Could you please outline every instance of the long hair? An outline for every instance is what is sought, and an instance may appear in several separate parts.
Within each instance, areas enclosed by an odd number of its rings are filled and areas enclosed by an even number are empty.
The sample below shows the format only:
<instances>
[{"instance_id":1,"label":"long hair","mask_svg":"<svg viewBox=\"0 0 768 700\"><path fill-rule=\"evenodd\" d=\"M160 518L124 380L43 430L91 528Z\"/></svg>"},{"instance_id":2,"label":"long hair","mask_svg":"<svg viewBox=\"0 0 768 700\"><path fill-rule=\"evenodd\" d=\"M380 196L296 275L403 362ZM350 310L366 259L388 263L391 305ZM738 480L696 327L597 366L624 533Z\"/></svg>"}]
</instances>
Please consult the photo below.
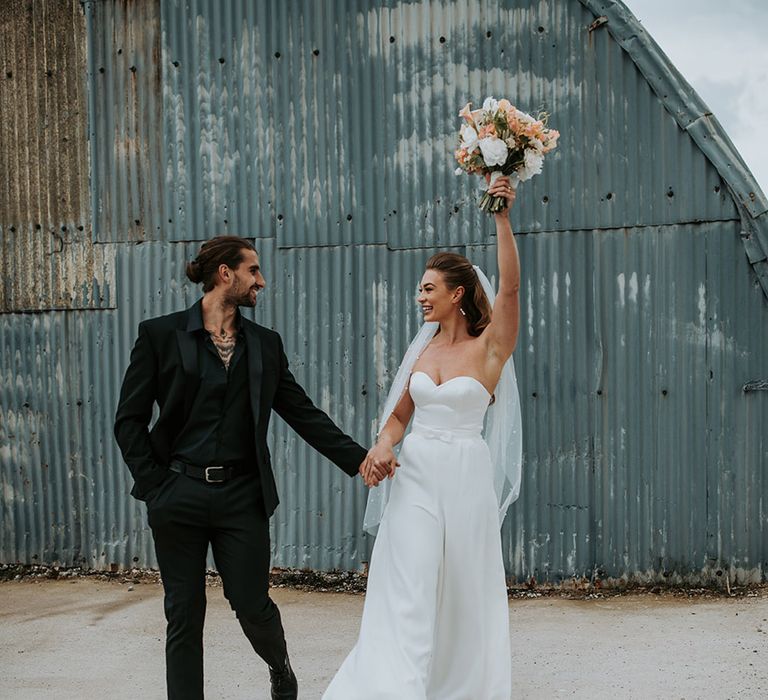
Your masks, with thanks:
<instances>
[{"instance_id":1,"label":"long hair","mask_svg":"<svg viewBox=\"0 0 768 700\"><path fill-rule=\"evenodd\" d=\"M186 275L194 283L203 283L203 292L207 292L214 288L218 268L222 263L234 270L243 260L243 250L248 249L256 251L254 245L246 239L238 236L217 236L204 243L201 247L196 258L188 263L186 267Z\"/></svg>"},{"instance_id":2,"label":"long hair","mask_svg":"<svg viewBox=\"0 0 768 700\"><path fill-rule=\"evenodd\" d=\"M492 310L478 277L472 265L468 259L461 255L449 252L442 252L434 255L427 261L426 268L440 272L448 288L452 290L460 286L464 288L465 292L462 298L461 307L467 318L469 334L477 338L490 323Z\"/></svg>"}]
</instances>

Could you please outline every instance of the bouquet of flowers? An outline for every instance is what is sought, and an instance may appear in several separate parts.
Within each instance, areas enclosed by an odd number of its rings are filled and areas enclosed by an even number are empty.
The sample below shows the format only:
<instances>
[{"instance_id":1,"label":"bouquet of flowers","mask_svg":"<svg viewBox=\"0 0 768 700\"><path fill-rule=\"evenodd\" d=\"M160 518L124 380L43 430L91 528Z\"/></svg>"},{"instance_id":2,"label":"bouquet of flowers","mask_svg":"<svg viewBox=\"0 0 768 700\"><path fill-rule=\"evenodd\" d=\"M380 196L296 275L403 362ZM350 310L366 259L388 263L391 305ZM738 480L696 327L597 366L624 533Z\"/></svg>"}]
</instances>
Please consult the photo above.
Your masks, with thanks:
<instances>
[{"instance_id":1,"label":"bouquet of flowers","mask_svg":"<svg viewBox=\"0 0 768 700\"><path fill-rule=\"evenodd\" d=\"M556 147L559 136L559 131L547 127L548 114L540 113L537 118L519 110L506 99L497 100L488 96L479 110L471 110L471 102L467 104L458 115L465 120L460 130L458 147L455 156L459 166L456 170L457 175L463 172L483 175L490 174L491 185L502 175L507 175L513 188L542 171L544 155ZM484 212L495 213L504 209L507 205L505 198L490 196L486 190L478 205Z\"/></svg>"}]
</instances>

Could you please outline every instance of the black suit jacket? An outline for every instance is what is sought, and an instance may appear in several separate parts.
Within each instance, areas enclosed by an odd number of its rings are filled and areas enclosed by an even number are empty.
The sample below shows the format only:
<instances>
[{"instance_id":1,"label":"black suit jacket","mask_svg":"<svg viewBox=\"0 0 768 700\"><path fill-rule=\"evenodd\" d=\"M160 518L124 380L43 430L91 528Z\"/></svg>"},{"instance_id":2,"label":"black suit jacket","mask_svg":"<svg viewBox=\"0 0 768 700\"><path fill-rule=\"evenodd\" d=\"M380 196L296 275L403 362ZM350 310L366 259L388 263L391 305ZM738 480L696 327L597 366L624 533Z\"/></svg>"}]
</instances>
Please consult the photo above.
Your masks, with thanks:
<instances>
[{"instance_id":1,"label":"black suit jacket","mask_svg":"<svg viewBox=\"0 0 768 700\"><path fill-rule=\"evenodd\" d=\"M139 323L138 335L122 385L115 423L115 437L135 482L131 494L140 499L166 478L173 442L187 420L199 383L196 339L188 327L191 309ZM243 328L247 341L247 354L256 459L266 511L271 516L279 501L266 438L271 411L275 410L304 440L351 476L355 476L367 451L338 428L325 413L315 406L290 372L279 334L242 317ZM150 431L149 426L155 402L159 407L159 416Z\"/></svg>"}]
</instances>

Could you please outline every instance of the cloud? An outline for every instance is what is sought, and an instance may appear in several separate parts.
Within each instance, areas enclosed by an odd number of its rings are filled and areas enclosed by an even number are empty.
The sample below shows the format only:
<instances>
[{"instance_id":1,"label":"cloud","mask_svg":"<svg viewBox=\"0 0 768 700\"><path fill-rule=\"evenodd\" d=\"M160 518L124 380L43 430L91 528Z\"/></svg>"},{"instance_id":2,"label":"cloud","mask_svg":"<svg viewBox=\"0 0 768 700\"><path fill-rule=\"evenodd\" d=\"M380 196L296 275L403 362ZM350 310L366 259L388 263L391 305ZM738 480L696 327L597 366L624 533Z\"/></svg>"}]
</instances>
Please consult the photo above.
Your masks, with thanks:
<instances>
[{"instance_id":1,"label":"cloud","mask_svg":"<svg viewBox=\"0 0 768 700\"><path fill-rule=\"evenodd\" d=\"M726 4L716 0L677 0L673 3L666 0L627 0L628 6L720 121L764 191L768 193L768 134L763 127L768 121L768 92L762 87L768 84L768 46L762 34L768 25L768 4L761 0L733 0Z\"/></svg>"}]
</instances>

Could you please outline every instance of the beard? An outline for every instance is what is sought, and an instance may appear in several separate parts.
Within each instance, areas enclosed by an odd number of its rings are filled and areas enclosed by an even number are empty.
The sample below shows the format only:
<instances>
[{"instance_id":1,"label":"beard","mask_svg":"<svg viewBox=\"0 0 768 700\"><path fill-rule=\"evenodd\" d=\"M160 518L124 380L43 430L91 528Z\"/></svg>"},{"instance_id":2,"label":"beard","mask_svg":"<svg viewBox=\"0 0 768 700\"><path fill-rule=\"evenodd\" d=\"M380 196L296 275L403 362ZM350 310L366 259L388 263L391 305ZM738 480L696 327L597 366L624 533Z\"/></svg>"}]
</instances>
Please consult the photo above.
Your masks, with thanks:
<instances>
[{"instance_id":1,"label":"beard","mask_svg":"<svg viewBox=\"0 0 768 700\"><path fill-rule=\"evenodd\" d=\"M257 294L255 295L252 293L255 288L242 286L236 279L227 296L227 301L233 305L249 307L255 307Z\"/></svg>"}]
</instances>

